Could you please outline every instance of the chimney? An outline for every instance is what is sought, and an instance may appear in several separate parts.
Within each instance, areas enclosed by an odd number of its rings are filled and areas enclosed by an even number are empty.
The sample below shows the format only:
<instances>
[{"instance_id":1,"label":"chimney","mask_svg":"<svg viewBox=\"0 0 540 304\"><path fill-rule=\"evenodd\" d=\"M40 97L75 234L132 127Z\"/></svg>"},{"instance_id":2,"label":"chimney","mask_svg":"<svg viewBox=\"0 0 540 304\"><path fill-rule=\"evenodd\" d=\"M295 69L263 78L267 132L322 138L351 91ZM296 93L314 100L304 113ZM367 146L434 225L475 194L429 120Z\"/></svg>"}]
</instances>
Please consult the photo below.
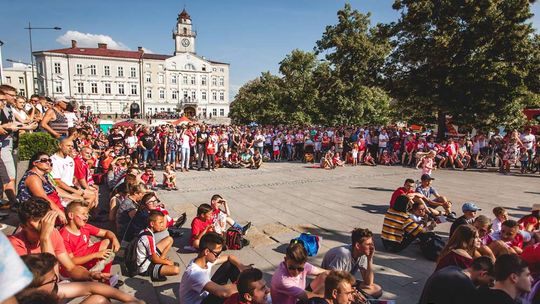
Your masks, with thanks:
<instances>
[{"instance_id":1,"label":"chimney","mask_svg":"<svg viewBox=\"0 0 540 304\"><path fill-rule=\"evenodd\" d=\"M72 48L76 48L77 46L77 41L75 40L71 40L71 46Z\"/></svg>"},{"instance_id":2,"label":"chimney","mask_svg":"<svg viewBox=\"0 0 540 304\"><path fill-rule=\"evenodd\" d=\"M139 46L138 47L138 52L144 52L143 47Z\"/></svg>"},{"instance_id":3,"label":"chimney","mask_svg":"<svg viewBox=\"0 0 540 304\"><path fill-rule=\"evenodd\" d=\"M107 44L105 43L98 43L98 48L101 49L107 49Z\"/></svg>"}]
</instances>

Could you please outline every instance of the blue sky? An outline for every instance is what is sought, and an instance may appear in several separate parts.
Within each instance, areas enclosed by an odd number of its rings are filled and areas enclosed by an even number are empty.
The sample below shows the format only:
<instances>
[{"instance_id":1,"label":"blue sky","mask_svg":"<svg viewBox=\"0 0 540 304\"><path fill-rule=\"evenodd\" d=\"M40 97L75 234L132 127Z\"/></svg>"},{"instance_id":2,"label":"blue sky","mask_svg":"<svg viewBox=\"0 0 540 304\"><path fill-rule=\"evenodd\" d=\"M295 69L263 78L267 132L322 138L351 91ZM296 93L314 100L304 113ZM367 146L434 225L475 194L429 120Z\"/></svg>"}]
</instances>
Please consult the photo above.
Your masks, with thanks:
<instances>
[{"instance_id":1,"label":"blue sky","mask_svg":"<svg viewBox=\"0 0 540 304\"><path fill-rule=\"evenodd\" d=\"M230 63L231 91L235 92L245 82L258 76L263 71L277 72L278 64L292 49L312 50L316 41L320 38L326 25L337 23L336 13L346 1L328 0L275 0L271 1L243 0L200 0L166 1L116 0L102 1L20 0L10 2L9 14L4 13L0 19L0 39L5 43L2 49L4 67L9 66L5 58L30 62L28 32L25 28L30 20L33 27L61 27L62 31L38 30L33 31L33 49L38 50L61 48L75 36L81 45L84 41L94 47L99 39L121 48L135 50L140 46L155 53L172 54L174 47L171 35L178 13L185 7L193 19L194 29L198 31L197 44L197 53L210 59ZM357 0L349 1L354 9L372 14L372 23L394 21L399 16L391 7L393 0ZM535 28L540 28L540 3L533 6Z\"/></svg>"}]
</instances>

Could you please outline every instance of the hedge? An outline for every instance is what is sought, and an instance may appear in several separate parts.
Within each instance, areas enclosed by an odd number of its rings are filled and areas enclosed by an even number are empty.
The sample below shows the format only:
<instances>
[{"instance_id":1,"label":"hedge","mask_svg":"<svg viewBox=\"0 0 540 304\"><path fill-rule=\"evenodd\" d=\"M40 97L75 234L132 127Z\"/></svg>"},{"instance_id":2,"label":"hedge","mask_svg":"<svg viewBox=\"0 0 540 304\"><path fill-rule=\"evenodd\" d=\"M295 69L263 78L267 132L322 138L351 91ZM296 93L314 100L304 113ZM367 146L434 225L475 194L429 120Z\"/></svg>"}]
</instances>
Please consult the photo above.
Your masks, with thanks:
<instances>
[{"instance_id":1,"label":"hedge","mask_svg":"<svg viewBox=\"0 0 540 304\"><path fill-rule=\"evenodd\" d=\"M36 153L41 151L51 155L57 151L58 147L58 140L52 137L49 133L43 132L37 132L35 133L25 133L21 135L19 139L19 160L28 160Z\"/></svg>"}]
</instances>

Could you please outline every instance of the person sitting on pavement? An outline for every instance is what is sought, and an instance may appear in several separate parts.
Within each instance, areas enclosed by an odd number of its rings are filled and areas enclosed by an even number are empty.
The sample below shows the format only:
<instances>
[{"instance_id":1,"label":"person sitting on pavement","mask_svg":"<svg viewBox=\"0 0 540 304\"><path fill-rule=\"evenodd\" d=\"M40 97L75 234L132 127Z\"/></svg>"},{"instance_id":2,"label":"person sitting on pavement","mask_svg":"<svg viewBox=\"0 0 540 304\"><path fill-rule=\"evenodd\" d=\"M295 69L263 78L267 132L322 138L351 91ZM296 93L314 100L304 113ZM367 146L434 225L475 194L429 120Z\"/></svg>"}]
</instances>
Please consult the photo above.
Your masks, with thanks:
<instances>
[{"instance_id":1,"label":"person sitting on pavement","mask_svg":"<svg viewBox=\"0 0 540 304\"><path fill-rule=\"evenodd\" d=\"M154 172L150 166L147 166L145 169L144 173L141 175L141 179L147 188L148 188L155 191L156 189L157 191L157 182L156 177Z\"/></svg>"},{"instance_id":2,"label":"person sitting on pavement","mask_svg":"<svg viewBox=\"0 0 540 304\"><path fill-rule=\"evenodd\" d=\"M55 269L58 262L57 258L53 255L47 252L36 254L31 254L22 256L23 261L33 274L34 279L26 289L30 289L34 288L40 291L43 291L56 296L63 301L74 298L84 297L82 301L77 303L85 304L104 303L110 303L108 299L113 299L125 303L145 303L138 300L133 296L108 285L96 282L63 282L59 284L59 280Z\"/></svg>"},{"instance_id":3,"label":"person sitting on pavement","mask_svg":"<svg viewBox=\"0 0 540 304\"><path fill-rule=\"evenodd\" d=\"M425 197L420 193L414 191L415 183L414 179L407 178L405 181L403 186L398 188L394 191L390 200L390 207L393 208L396 200L399 196L405 195L408 199L414 202L423 202L423 200L421 200Z\"/></svg>"},{"instance_id":4,"label":"person sitting on pavement","mask_svg":"<svg viewBox=\"0 0 540 304\"><path fill-rule=\"evenodd\" d=\"M462 209L463 215L456 219L452 224L450 230L449 236L452 237L453 233L459 226L473 223L476 217L477 212L482 210L473 203L471 202L467 202L462 205Z\"/></svg>"},{"instance_id":5,"label":"person sitting on pavement","mask_svg":"<svg viewBox=\"0 0 540 304\"><path fill-rule=\"evenodd\" d=\"M173 166L169 164L165 166L165 169L163 173L163 186L166 190L170 191L171 190L178 190L178 189L176 185L176 173L171 170Z\"/></svg>"},{"instance_id":6,"label":"person sitting on pavement","mask_svg":"<svg viewBox=\"0 0 540 304\"><path fill-rule=\"evenodd\" d=\"M17 198L20 202L26 201L32 197L38 197L48 202L51 209L57 212L59 223L64 224L67 222L64 212L64 205L56 188L51 181L48 174L52 168L51 158L45 152L38 152L33 155L29 161L29 167L19 182Z\"/></svg>"},{"instance_id":7,"label":"person sitting on pavement","mask_svg":"<svg viewBox=\"0 0 540 304\"><path fill-rule=\"evenodd\" d=\"M490 235L491 231L491 220L487 217L483 215L479 215L474 221L473 226L477 229L480 239L481 243L480 247L478 251L482 256L486 256L490 257L494 261L496 258L492 251L487 244L491 243L492 239Z\"/></svg>"},{"instance_id":8,"label":"person sitting on pavement","mask_svg":"<svg viewBox=\"0 0 540 304\"><path fill-rule=\"evenodd\" d=\"M162 212L155 210L151 210L148 216L147 228L143 229L138 236L136 253L137 257L138 273L145 276L150 276L152 281L165 281L167 276L173 276L180 274L179 264L168 259L167 255L171 248L173 243L173 238L168 235L157 238L156 234L167 231L165 216Z\"/></svg>"},{"instance_id":9,"label":"person sitting on pavement","mask_svg":"<svg viewBox=\"0 0 540 304\"><path fill-rule=\"evenodd\" d=\"M250 268L242 271L238 277L237 284L238 293L232 294L223 304L267 304L269 299L270 292L270 288L266 285L266 281L264 280L262 271L256 268Z\"/></svg>"},{"instance_id":10,"label":"person sitting on pavement","mask_svg":"<svg viewBox=\"0 0 540 304\"><path fill-rule=\"evenodd\" d=\"M356 228L351 232L351 244L335 247L329 250L325 255L322 262L321 267L325 269L345 271L351 273L354 277L358 272L361 276L361 280L352 285L359 291L370 298L380 298L383 292L381 287L374 282L373 260L375 249L372 232L368 229Z\"/></svg>"},{"instance_id":11,"label":"person sitting on pavement","mask_svg":"<svg viewBox=\"0 0 540 304\"><path fill-rule=\"evenodd\" d=\"M273 274L271 284L271 294L272 302L283 304L296 304L298 300L302 301L306 301L311 298L322 296L324 291L324 282L329 271L317 267L307 262L308 257L306 249L301 243L293 243L288 246L285 257ZM310 284L311 291L306 290L306 281L309 274L317 277Z\"/></svg>"},{"instance_id":12,"label":"person sitting on pavement","mask_svg":"<svg viewBox=\"0 0 540 304\"><path fill-rule=\"evenodd\" d=\"M500 232L494 233L491 236L493 241L488 245L494 254L497 258L503 254L521 254L523 250L523 241L524 243L523 235L519 231L519 226L517 222L513 220L507 220L502 223L502 227Z\"/></svg>"},{"instance_id":13,"label":"person sitting on pavement","mask_svg":"<svg viewBox=\"0 0 540 304\"><path fill-rule=\"evenodd\" d=\"M424 200L428 207L435 209L438 207L442 207L448 220L451 221L456 219L455 213L451 211L452 203L445 197L439 194L431 185L434 178L427 174L423 174L421 177L421 184L416 188L416 192L422 194Z\"/></svg>"},{"instance_id":14,"label":"person sitting on pavement","mask_svg":"<svg viewBox=\"0 0 540 304\"><path fill-rule=\"evenodd\" d=\"M259 169L261 166L263 162L263 158L261 153L260 153L259 149L255 149L254 154L252 158L252 163L251 168L254 169Z\"/></svg>"},{"instance_id":15,"label":"person sitting on pavement","mask_svg":"<svg viewBox=\"0 0 540 304\"><path fill-rule=\"evenodd\" d=\"M208 204L201 204L197 209L197 216L192 220L191 227L191 231L190 246L195 249L199 249L199 244L201 239L206 233L214 231L213 218L213 211L212 207ZM223 235L223 233L219 233L219 235Z\"/></svg>"},{"instance_id":16,"label":"person sitting on pavement","mask_svg":"<svg viewBox=\"0 0 540 304\"><path fill-rule=\"evenodd\" d=\"M520 225L520 230L528 232L532 235L535 236L536 241L540 240L539 239L538 236L537 231L540 230L540 204L533 204L532 208L531 213L524 216L518 220L518 224Z\"/></svg>"},{"instance_id":17,"label":"person sitting on pavement","mask_svg":"<svg viewBox=\"0 0 540 304\"><path fill-rule=\"evenodd\" d=\"M131 238L127 237L127 232L129 227L132 220L136 214L139 206L139 202L145 194L145 187L141 184L137 184L129 188L128 194L123 200L119 201L116 213L116 227L117 237L122 241L126 241L130 242Z\"/></svg>"},{"instance_id":18,"label":"person sitting on pavement","mask_svg":"<svg viewBox=\"0 0 540 304\"><path fill-rule=\"evenodd\" d=\"M61 235L54 227L58 212L52 211L47 201L39 198L32 198L21 203L18 213L20 221L20 231L12 235L8 236L8 238L15 250L20 256L35 253L47 252L54 255L72 279L81 281L98 280L109 280L110 274L93 271L89 271L84 267L76 265L67 252Z\"/></svg>"},{"instance_id":19,"label":"person sitting on pavement","mask_svg":"<svg viewBox=\"0 0 540 304\"><path fill-rule=\"evenodd\" d=\"M435 227L434 222L429 226L424 226L415 222L407 212L409 197L405 195L402 195L396 198L394 206L389 208L386 213L383 224L381 236L382 242L385 249L391 252L400 252L410 245L417 237L423 238L424 233L431 231Z\"/></svg>"},{"instance_id":20,"label":"person sitting on pavement","mask_svg":"<svg viewBox=\"0 0 540 304\"><path fill-rule=\"evenodd\" d=\"M219 194L214 194L211 199L212 213L213 229L216 233L220 234L224 234L227 229L227 224L234 228L238 229L245 235L247 231L251 226L251 222L249 222L244 226L242 226L232 219L230 210L226 200Z\"/></svg>"},{"instance_id":21,"label":"person sitting on pavement","mask_svg":"<svg viewBox=\"0 0 540 304\"><path fill-rule=\"evenodd\" d=\"M497 206L499 207L494 207L492 211L495 217L492 222L492 232L495 233L500 232L502 225L503 222L509 219L508 216L508 211L503 207Z\"/></svg>"},{"instance_id":22,"label":"person sitting on pavement","mask_svg":"<svg viewBox=\"0 0 540 304\"><path fill-rule=\"evenodd\" d=\"M483 288L478 291L476 299L472 299L471 303L509 304L517 303L521 303L521 301L518 302L520 296L531 291L531 279L530 272L528 268L528 264L517 255L513 254L504 254L497 257L493 270L495 281L494 288Z\"/></svg>"},{"instance_id":23,"label":"person sitting on pavement","mask_svg":"<svg viewBox=\"0 0 540 304\"><path fill-rule=\"evenodd\" d=\"M52 169L51 174L58 188L59 188L69 193L78 200L84 200L89 204L89 208L92 209L97 206L97 196L95 192L87 189L77 189L74 184L75 163L72 157L73 151L73 141L66 139L62 139L59 144L59 150L49 158L52 160Z\"/></svg>"},{"instance_id":24,"label":"person sitting on pavement","mask_svg":"<svg viewBox=\"0 0 540 304\"><path fill-rule=\"evenodd\" d=\"M213 232L209 232L200 239L198 253L197 257L188 264L180 282L179 289L179 296L180 304L199 304L222 303L229 297L238 292L237 285L231 282L236 281L240 273L252 266L241 264L239 259L232 255L222 255L224 240L219 234ZM213 266L221 264L212 277L211 276Z\"/></svg>"},{"instance_id":25,"label":"person sitting on pavement","mask_svg":"<svg viewBox=\"0 0 540 304\"><path fill-rule=\"evenodd\" d=\"M471 266L473 259L477 254L477 250L480 248L481 244L477 229L473 225L466 224L458 227L450 238L438 257L437 263L435 271L448 266L457 266L463 269L465 269Z\"/></svg>"},{"instance_id":26,"label":"person sitting on pavement","mask_svg":"<svg viewBox=\"0 0 540 304\"><path fill-rule=\"evenodd\" d=\"M363 303L367 300L355 289L355 277L346 271L332 270L325 279L325 284L324 298L318 297L312 298L307 301L307 304L340 304Z\"/></svg>"},{"instance_id":27,"label":"person sitting on pavement","mask_svg":"<svg viewBox=\"0 0 540 304\"><path fill-rule=\"evenodd\" d=\"M493 260L488 257L482 256L474 259L469 267L465 269L457 266L449 266L434 272L426 281L418 304L430 304L434 303L441 304L484 303L484 301L474 302L479 288L488 288L493 282Z\"/></svg>"},{"instance_id":28,"label":"person sitting on pavement","mask_svg":"<svg viewBox=\"0 0 540 304\"><path fill-rule=\"evenodd\" d=\"M85 203L80 201L73 201L67 206L65 212L69 223L59 231L63 239L65 248L72 260L76 265L80 265L91 271L96 271L110 274L113 258L120 248L120 244L114 233L108 230L98 228L87 223L89 216L89 210ZM103 240L90 244L90 236L101 238Z\"/></svg>"}]
</instances>

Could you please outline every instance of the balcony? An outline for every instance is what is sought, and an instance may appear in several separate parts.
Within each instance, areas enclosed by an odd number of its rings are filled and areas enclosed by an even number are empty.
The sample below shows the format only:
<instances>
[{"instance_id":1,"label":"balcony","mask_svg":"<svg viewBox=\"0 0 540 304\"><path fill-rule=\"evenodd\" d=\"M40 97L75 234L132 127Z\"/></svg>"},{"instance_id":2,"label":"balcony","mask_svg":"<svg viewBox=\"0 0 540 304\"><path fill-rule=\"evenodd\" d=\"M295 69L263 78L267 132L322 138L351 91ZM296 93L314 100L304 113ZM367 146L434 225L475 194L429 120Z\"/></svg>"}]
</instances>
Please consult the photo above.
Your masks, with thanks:
<instances>
[{"instance_id":1,"label":"balcony","mask_svg":"<svg viewBox=\"0 0 540 304\"><path fill-rule=\"evenodd\" d=\"M173 33L173 40L176 35L180 36L191 37L196 37L197 33L196 31L191 30L187 30L179 31L175 28L174 27L172 31Z\"/></svg>"}]
</instances>

